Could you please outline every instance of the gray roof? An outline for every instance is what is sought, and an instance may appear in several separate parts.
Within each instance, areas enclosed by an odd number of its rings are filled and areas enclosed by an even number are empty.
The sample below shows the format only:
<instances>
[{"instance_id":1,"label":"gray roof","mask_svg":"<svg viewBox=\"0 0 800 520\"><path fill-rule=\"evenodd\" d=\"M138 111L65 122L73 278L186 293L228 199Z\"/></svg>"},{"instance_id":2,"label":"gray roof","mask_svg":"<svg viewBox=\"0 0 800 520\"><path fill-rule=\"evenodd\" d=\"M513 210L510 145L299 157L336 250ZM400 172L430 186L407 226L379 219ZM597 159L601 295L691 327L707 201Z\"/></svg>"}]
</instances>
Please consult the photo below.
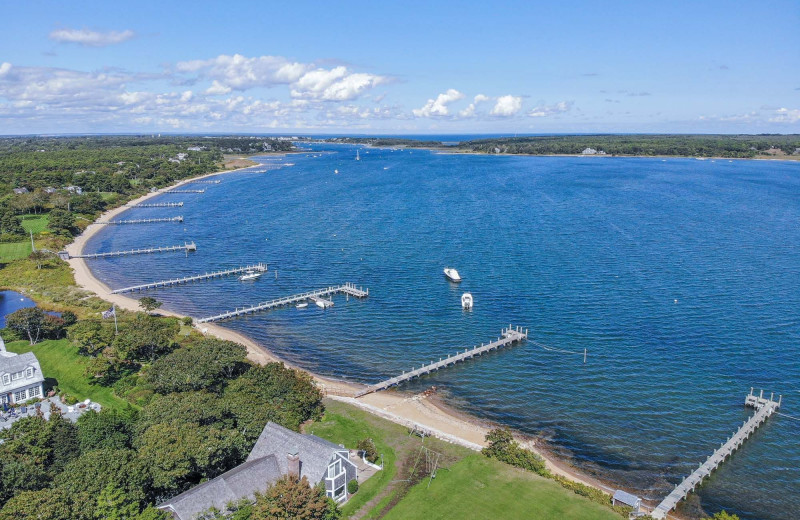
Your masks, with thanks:
<instances>
[{"instance_id":1,"label":"gray roof","mask_svg":"<svg viewBox=\"0 0 800 520\"><path fill-rule=\"evenodd\" d=\"M213 507L222 509L230 502L245 498L252 499L256 491L263 492L282 475L275 456L270 456L247 462L213 479L199 485L159 505L160 509L168 510L180 520L191 520L201 513Z\"/></svg>"},{"instance_id":2,"label":"gray roof","mask_svg":"<svg viewBox=\"0 0 800 520\"><path fill-rule=\"evenodd\" d=\"M34 371L32 378L25 378L16 381L12 381L10 385L6 386L0 377L0 392L9 392L16 388L21 388L29 386L33 384L44 382L44 377L42 373L40 365L35 355L31 352L21 354L9 356L5 355L0 355L0 375L5 373L12 374L24 370L29 367L33 367Z\"/></svg>"},{"instance_id":3,"label":"gray roof","mask_svg":"<svg viewBox=\"0 0 800 520\"><path fill-rule=\"evenodd\" d=\"M616 490L613 496L614 500L635 508L639 506L641 502L640 498L634 495L621 490Z\"/></svg>"},{"instance_id":4,"label":"gray roof","mask_svg":"<svg viewBox=\"0 0 800 520\"><path fill-rule=\"evenodd\" d=\"M247 459L249 461L272 454L276 455L279 464L283 473L288 473L288 463L286 455L290 452L298 451L300 462L300 477L306 476L312 486L324 479L328 465L333 458L336 452L346 450L340 446L313 435L300 434L269 421L265 427Z\"/></svg>"}]
</instances>

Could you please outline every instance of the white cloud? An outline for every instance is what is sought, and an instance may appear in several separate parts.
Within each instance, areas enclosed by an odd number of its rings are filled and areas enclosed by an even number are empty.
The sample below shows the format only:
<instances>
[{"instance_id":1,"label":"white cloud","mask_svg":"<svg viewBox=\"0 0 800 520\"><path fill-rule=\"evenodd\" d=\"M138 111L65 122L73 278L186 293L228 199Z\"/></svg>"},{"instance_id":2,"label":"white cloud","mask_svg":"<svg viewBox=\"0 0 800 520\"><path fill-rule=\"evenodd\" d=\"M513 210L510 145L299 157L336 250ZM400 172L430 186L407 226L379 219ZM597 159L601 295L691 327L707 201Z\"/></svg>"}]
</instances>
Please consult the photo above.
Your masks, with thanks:
<instances>
[{"instance_id":1,"label":"white cloud","mask_svg":"<svg viewBox=\"0 0 800 520\"><path fill-rule=\"evenodd\" d=\"M298 80L311 66L293 62L279 56L264 56L249 58L239 54L234 55L221 55L210 59L185 61L176 63L176 71L183 73L197 73L201 78L215 80L219 86L217 90L226 88L238 90L244 90L255 87L288 84Z\"/></svg>"},{"instance_id":2,"label":"white cloud","mask_svg":"<svg viewBox=\"0 0 800 520\"><path fill-rule=\"evenodd\" d=\"M573 104L572 102L562 101L552 105L540 105L531 110L528 114L531 117L545 117L566 112L570 110Z\"/></svg>"},{"instance_id":3,"label":"white cloud","mask_svg":"<svg viewBox=\"0 0 800 520\"><path fill-rule=\"evenodd\" d=\"M3 62L0 66L0 77L1 77L5 75L10 71L12 67L11 63L7 62Z\"/></svg>"},{"instance_id":4,"label":"white cloud","mask_svg":"<svg viewBox=\"0 0 800 520\"><path fill-rule=\"evenodd\" d=\"M211 95L222 95L230 93L232 89L230 87L223 85L217 80L213 80L211 87L206 89L205 93Z\"/></svg>"},{"instance_id":5,"label":"white cloud","mask_svg":"<svg viewBox=\"0 0 800 520\"><path fill-rule=\"evenodd\" d=\"M509 117L515 115L522 109L522 98L517 96L510 95L506 95L498 98L496 103L490 113L492 116Z\"/></svg>"},{"instance_id":6,"label":"white cloud","mask_svg":"<svg viewBox=\"0 0 800 520\"><path fill-rule=\"evenodd\" d=\"M459 114L460 117L465 118L472 117L475 113L476 108L478 104L489 100L490 98L483 94L477 94L474 98L472 103L466 108L460 111Z\"/></svg>"},{"instance_id":7,"label":"white cloud","mask_svg":"<svg viewBox=\"0 0 800 520\"><path fill-rule=\"evenodd\" d=\"M454 89L449 89L444 93L439 94L436 99L429 99L427 103L421 108L411 110L416 117L422 117L445 116L449 115L448 104L459 100L463 98L464 94Z\"/></svg>"},{"instance_id":8,"label":"white cloud","mask_svg":"<svg viewBox=\"0 0 800 520\"><path fill-rule=\"evenodd\" d=\"M388 78L381 76L365 73L351 73L344 65L329 70L320 68L307 72L291 85L291 96L297 98L314 99L330 101L344 101L354 99L366 90L386 82Z\"/></svg>"},{"instance_id":9,"label":"white cloud","mask_svg":"<svg viewBox=\"0 0 800 520\"><path fill-rule=\"evenodd\" d=\"M76 43L82 45L96 47L102 47L120 43L129 40L135 36L134 31L130 30L101 32L84 29L72 29L66 28L52 31L48 37L53 40L63 43Z\"/></svg>"},{"instance_id":10,"label":"white cloud","mask_svg":"<svg viewBox=\"0 0 800 520\"><path fill-rule=\"evenodd\" d=\"M769 122L789 123L793 123L800 122L800 109L794 109L780 108L775 111L775 116L769 118Z\"/></svg>"}]
</instances>

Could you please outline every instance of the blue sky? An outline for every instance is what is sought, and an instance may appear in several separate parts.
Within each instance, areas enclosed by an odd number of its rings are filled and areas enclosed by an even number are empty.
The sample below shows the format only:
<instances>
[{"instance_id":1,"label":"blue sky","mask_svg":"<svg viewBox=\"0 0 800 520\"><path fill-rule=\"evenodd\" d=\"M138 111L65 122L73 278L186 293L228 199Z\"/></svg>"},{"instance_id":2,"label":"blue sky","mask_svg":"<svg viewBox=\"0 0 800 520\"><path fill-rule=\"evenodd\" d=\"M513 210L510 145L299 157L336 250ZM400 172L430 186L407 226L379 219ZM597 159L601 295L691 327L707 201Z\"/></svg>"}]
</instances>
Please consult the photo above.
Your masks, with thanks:
<instances>
[{"instance_id":1,"label":"blue sky","mask_svg":"<svg viewBox=\"0 0 800 520\"><path fill-rule=\"evenodd\" d=\"M800 132L800 5L797 1L615 2L249 2L123 2L16 2L0 6L0 125L0 133L111 132L486 133L603 132L666 132L781 133Z\"/></svg>"}]
</instances>

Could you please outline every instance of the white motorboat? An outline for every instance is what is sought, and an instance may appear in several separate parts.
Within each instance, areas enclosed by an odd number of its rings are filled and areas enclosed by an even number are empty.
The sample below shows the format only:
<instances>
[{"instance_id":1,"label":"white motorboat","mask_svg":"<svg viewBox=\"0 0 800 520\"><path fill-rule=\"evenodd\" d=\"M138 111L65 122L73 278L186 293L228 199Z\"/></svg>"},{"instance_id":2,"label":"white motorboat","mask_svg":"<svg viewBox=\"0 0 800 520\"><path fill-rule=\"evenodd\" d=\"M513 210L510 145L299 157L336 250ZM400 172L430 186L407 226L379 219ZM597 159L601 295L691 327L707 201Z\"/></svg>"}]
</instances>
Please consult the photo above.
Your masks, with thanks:
<instances>
[{"instance_id":1,"label":"white motorboat","mask_svg":"<svg viewBox=\"0 0 800 520\"><path fill-rule=\"evenodd\" d=\"M462 281L462 279L459 274L457 270L453 268L445 268L444 271L444 275L452 282L458 283Z\"/></svg>"},{"instance_id":2,"label":"white motorboat","mask_svg":"<svg viewBox=\"0 0 800 520\"><path fill-rule=\"evenodd\" d=\"M474 302L471 293L467 292L462 295L461 299L462 309L466 310L470 310L473 308L473 304Z\"/></svg>"},{"instance_id":3,"label":"white motorboat","mask_svg":"<svg viewBox=\"0 0 800 520\"><path fill-rule=\"evenodd\" d=\"M307 307L308 307L308 303L306 302L302 303L300 303L296 305L296 308L299 309L303 309Z\"/></svg>"},{"instance_id":4,"label":"white motorboat","mask_svg":"<svg viewBox=\"0 0 800 520\"><path fill-rule=\"evenodd\" d=\"M255 280L262 276L263 272L250 271L246 271L243 275L239 276L239 280L242 281L248 281Z\"/></svg>"},{"instance_id":5,"label":"white motorboat","mask_svg":"<svg viewBox=\"0 0 800 520\"><path fill-rule=\"evenodd\" d=\"M359 150L357 150L356 161L360 161L361 159L360 160Z\"/></svg>"}]
</instances>

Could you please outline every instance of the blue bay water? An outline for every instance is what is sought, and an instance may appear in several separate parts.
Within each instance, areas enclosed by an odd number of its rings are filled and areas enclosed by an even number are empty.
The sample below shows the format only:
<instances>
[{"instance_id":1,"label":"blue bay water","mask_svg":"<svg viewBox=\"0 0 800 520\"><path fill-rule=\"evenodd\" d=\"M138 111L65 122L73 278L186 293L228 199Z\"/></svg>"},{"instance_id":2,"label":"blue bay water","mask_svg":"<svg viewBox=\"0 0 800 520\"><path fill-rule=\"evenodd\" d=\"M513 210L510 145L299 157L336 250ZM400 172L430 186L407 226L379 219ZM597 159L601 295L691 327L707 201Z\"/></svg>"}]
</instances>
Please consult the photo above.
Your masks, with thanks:
<instances>
[{"instance_id":1,"label":"blue bay water","mask_svg":"<svg viewBox=\"0 0 800 520\"><path fill-rule=\"evenodd\" d=\"M785 413L800 416L800 164L781 162L619 158L502 157L363 148L356 163L354 146L313 145L314 154L261 158L266 165L223 176L203 194L163 194L152 201L186 201L183 208L133 209L125 217L185 216L184 224L109 226L89 242L86 252L197 242L197 253L149 255L89 261L96 276L113 288L264 261L271 271L253 284L232 277L150 292L170 309L200 317L265 300L350 281L371 289L368 300L337 298L333 309L286 309L225 322L291 362L321 374L370 383L496 337L508 323L528 328L534 342L580 354L548 350L529 342L441 372L403 387L415 391L437 384L450 402L470 413L540 437L584 468L621 484L647 498L660 500L750 416L742 401L751 386L783 394ZM686 507L735 511L745 518L788 519L800 510L800 423L777 415L709 479ZM455 266L465 279L459 287L445 281L441 269ZM475 295L475 310L463 313L459 298L465 290Z\"/></svg>"}]
</instances>

